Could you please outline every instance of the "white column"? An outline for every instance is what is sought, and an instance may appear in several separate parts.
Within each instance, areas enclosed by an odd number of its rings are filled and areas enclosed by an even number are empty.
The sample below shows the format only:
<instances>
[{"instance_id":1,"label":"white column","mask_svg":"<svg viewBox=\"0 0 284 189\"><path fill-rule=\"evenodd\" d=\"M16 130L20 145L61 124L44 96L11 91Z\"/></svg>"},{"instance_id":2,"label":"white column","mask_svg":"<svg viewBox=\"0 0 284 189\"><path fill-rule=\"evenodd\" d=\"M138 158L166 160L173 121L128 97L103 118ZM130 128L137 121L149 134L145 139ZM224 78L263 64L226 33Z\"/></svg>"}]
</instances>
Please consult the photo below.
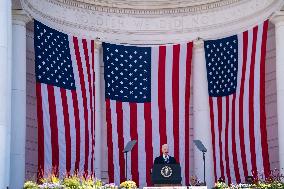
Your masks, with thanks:
<instances>
[{"instance_id":1,"label":"white column","mask_svg":"<svg viewBox=\"0 0 284 189\"><path fill-rule=\"evenodd\" d=\"M26 119L26 24L29 19L25 13L21 10L17 10L12 13L12 65L12 99L11 104L12 108L11 115L11 150L10 173L10 188L13 189L21 188L23 186L25 178L25 159Z\"/></svg>"},{"instance_id":2,"label":"white column","mask_svg":"<svg viewBox=\"0 0 284 189\"><path fill-rule=\"evenodd\" d=\"M102 160L101 162L102 152L102 136L101 138L102 132L102 103L101 96L102 92L101 87L101 49L102 45L101 42L96 42L95 45L95 87L96 91L95 96L95 115L96 119L95 134L95 169L96 177L100 179L101 179L102 165L101 167Z\"/></svg>"},{"instance_id":3,"label":"white column","mask_svg":"<svg viewBox=\"0 0 284 189\"><path fill-rule=\"evenodd\" d=\"M10 115L11 107L10 103L11 85L11 64L10 66L11 60L10 50L11 42L10 44L11 38L11 34L9 33L11 30L11 14L11 1L9 0L1 1L0 2L0 31L1 29L0 36L0 71L0 188L5 189L9 184L9 164L7 165L10 159L10 128L11 124Z\"/></svg>"},{"instance_id":4,"label":"white column","mask_svg":"<svg viewBox=\"0 0 284 189\"><path fill-rule=\"evenodd\" d=\"M284 118L283 114L284 110L284 61L284 11L280 11L280 12L276 14L272 20L272 21L275 25L276 53L276 73L277 95L277 99L278 129L279 151L279 158L280 170L283 175L284 173L284 139L283 135L284 131Z\"/></svg>"},{"instance_id":5,"label":"white column","mask_svg":"<svg viewBox=\"0 0 284 189\"><path fill-rule=\"evenodd\" d=\"M210 117L208 95L208 89L206 69L205 54L203 41L197 41L194 43L193 56L193 100L192 99L193 105L193 123L194 131L193 129L194 140L201 140L204 145L207 149L206 158L206 179L207 185L210 189L214 185L213 158L212 144L211 140ZM193 143L194 153L194 173L198 178L199 180L203 182L203 154L197 148Z\"/></svg>"}]
</instances>

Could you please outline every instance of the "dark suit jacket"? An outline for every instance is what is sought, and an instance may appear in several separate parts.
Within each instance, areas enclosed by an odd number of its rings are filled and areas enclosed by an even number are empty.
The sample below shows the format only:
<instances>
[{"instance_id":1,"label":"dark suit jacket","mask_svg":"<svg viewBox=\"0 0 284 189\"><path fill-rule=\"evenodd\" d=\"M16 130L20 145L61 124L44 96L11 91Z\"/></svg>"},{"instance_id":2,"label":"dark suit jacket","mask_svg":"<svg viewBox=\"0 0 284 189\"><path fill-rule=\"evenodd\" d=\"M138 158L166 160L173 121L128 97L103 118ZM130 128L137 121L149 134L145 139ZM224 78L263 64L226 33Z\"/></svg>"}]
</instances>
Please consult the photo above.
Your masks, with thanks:
<instances>
[{"instance_id":1,"label":"dark suit jacket","mask_svg":"<svg viewBox=\"0 0 284 189\"><path fill-rule=\"evenodd\" d=\"M163 155L156 157L154 161L154 164L176 164L177 163L174 157L169 156L169 161L170 162L166 163L163 157Z\"/></svg>"}]
</instances>

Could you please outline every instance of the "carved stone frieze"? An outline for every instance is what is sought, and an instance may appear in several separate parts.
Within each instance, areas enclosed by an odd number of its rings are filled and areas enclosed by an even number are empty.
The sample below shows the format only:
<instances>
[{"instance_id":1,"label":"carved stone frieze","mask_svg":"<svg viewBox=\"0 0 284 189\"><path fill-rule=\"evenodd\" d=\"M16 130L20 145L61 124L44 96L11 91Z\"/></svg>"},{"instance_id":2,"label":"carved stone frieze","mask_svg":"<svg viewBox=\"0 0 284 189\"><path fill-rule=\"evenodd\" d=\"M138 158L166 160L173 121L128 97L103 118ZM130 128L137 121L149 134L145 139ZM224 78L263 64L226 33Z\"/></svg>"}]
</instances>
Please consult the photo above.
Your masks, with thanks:
<instances>
[{"instance_id":1,"label":"carved stone frieze","mask_svg":"<svg viewBox=\"0 0 284 189\"><path fill-rule=\"evenodd\" d=\"M206 39L211 38L222 37L240 32L249 28L268 18L272 13L281 8L284 0L152 0L139 0L64 0L21 0L23 8L33 17L49 26L69 34L90 38L96 38L102 41L119 43L146 44L176 43L189 41L198 38Z\"/></svg>"}]
</instances>

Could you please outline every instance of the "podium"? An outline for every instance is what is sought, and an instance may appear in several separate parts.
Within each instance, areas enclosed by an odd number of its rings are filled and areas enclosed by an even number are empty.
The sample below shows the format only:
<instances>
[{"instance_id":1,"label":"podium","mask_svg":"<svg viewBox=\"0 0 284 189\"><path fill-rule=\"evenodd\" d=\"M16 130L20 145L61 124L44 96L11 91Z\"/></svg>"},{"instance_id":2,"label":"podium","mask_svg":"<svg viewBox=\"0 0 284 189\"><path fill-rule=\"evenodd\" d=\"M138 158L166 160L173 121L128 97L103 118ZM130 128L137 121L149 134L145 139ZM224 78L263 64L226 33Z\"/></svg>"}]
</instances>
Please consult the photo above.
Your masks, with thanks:
<instances>
[{"instance_id":1,"label":"podium","mask_svg":"<svg viewBox=\"0 0 284 189\"><path fill-rule=\"evenodd\" d=\"M180 185L181 183L182 178L181 177L181 168L179 164L154 164L151 177L152 179L152 183L155 185L165 184L166 185Z\"/></svg>"}]
</instances>

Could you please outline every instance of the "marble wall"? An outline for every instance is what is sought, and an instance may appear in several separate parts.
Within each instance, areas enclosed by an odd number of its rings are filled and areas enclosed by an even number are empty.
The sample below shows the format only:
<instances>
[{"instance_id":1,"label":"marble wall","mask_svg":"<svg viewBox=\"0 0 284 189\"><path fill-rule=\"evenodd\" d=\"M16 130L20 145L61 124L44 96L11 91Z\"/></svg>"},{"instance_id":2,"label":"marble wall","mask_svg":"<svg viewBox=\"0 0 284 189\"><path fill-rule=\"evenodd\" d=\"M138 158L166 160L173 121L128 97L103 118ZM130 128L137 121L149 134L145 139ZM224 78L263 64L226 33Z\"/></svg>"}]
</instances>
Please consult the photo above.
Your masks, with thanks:
<instances>
[{"instance_id":1,"label":"marble wall","mask_svg":"<svg viewBox=\"0 0 284 189\"><path fill-rule=\"evenodd\" d=\"M271 169L275 169L275 168L279 169L278 144L278 134L277 113L277 109L276 86L276 58L275 35L275 29L274 25L270 23L270 25L268 35L267 47L266 66L266 104L267 122L268 138L269 152L271 165Z\"/></svg>"}]
</instances>

